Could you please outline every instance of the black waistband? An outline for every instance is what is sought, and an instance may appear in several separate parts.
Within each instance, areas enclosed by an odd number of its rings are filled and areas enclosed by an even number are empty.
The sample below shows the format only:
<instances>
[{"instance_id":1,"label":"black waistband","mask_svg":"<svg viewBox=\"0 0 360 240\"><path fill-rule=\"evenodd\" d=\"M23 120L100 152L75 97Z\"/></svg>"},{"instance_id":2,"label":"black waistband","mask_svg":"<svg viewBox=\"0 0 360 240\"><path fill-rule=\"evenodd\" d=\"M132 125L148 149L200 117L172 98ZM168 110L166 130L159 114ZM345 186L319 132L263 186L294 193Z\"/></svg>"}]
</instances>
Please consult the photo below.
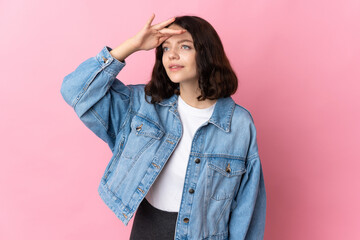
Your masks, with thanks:
<instances>
[{"instance_id":1,"label":"black waistband","mask_svg":"<svg viewBox=\"0 0 360 240\"><path fill-rule=\"evenodd\" d=\"M158 212L162 214L176 215L179 213L177 212L165 211L157 208L152 205L151 204L146 198L144 198L142 203L146 206L150 208L155 212Z\"/></svg>"},{"instance_id":2,"label":"black waistband","mask_svg":"<svg viewBox=\"0 0 360 240\"><path fill-rule=\"evenodd\" d=\"M150 240L154 239L159 240L170 240L174 239L175 228L178 212L170 212L161 210L153 206L144 198L137 210L131 232L130 240Z\"/></svg>"}]
</instances>

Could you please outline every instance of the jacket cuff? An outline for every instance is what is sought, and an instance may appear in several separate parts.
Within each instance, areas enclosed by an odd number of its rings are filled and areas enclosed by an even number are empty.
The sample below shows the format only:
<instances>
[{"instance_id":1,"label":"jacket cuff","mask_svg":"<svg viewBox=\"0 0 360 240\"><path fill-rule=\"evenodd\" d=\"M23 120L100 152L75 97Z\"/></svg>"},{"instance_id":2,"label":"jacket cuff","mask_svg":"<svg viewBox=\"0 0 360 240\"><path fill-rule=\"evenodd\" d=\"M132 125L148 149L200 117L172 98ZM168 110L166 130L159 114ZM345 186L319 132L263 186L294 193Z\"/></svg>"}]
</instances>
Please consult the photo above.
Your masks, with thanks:
<instances>
[{"instance_id":1,"label":"jacket cuff","mask_svg":"<svg viewBox=\"0 0 360 240\"><path fill-rule=\"evenodd\" d=\"M111 73L117 75L126 64L125 60L122 62L115 58L110 54L110 52L112 49L111 47L105 46L96 56L97 61L98 61L101 66L101 68L105 69L106 71Z\"/></svg>"}]
</instances>

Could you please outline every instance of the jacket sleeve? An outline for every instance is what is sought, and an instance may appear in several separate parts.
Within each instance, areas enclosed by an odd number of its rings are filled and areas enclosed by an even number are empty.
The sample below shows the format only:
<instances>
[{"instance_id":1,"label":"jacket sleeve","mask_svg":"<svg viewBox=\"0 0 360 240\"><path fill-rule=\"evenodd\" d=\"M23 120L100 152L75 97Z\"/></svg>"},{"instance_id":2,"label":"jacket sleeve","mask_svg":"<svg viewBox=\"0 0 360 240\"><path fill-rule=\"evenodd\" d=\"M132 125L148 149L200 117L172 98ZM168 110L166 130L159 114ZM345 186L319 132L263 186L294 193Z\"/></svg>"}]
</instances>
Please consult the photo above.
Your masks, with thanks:
<instances>
[{"instance_id":1,"label":"jacket sleeve","mask_svg":"<svg viewBox=\"0 0 360 240\"><path fill-rule=\"evenodd\" d=\"M131 107L131 88L120 81L116 77L120 70L125 66L125 62L121 62L115 58L110 54L111 48L106 45L96 56L88 59L83 62L72 72L64 77L60 91L65 101L73 108L80 119L85 125L113 149L118 131L124 123Z\"/></svg>"},{"instance_id":2,"label":"jacket sleeve","mask_svg":"<svg viewBox=\"0 0 360 240\"><path fill-rule=\"evenodd\" d=\"M256 139L256 130L252 121L250 127L250 143L247 160L246 171L243 176L239 190L235 199L236 205L230 215L229 232L230 240L238 240L242 239L251 240L261 240L264 236L266 211L266 196L264 180L261 163L259 157Z\"/></svg>"}]
</instances>

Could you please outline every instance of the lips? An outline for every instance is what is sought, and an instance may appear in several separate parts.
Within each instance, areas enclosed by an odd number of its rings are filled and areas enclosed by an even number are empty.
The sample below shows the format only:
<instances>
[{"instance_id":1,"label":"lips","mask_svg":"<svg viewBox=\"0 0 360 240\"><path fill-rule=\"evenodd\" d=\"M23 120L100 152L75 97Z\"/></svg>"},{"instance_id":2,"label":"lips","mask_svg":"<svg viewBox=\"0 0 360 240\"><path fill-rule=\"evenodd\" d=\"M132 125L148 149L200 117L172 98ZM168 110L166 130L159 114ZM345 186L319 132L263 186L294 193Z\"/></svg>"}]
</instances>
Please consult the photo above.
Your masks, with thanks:
<instances>
[{"instance_id":1,"label":"lips","mask_svg":"<svg viewBox=\"0 0 360 240\"><path fill-rule=\"evenodd\" d=\"M175 64L171 64L169 67L170 70L173 71L177 71L183 68L185 66Z\"/></svg>"}]
</instances>

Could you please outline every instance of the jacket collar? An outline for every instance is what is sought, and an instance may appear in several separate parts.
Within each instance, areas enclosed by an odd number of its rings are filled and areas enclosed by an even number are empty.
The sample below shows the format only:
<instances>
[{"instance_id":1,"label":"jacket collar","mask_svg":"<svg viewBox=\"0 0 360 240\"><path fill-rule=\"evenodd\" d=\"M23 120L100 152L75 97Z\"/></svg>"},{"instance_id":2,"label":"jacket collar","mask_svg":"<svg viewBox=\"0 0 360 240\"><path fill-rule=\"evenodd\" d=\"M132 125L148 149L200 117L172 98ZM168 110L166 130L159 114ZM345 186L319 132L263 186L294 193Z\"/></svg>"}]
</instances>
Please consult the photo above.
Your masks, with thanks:
<instances>
[{"instance_id":1,"label":"jacket collar","mask_svg":"<svg viewBox=\"0 0 360 240\"><path fill-rule=\"evenodd\" d=\"M227 97L225 98L221 98L217 99L215 107L213 112L209 120L209 122L226 132L229 132L232 118L235 107L235 103L233 99L231 97ZM170 106L174 109L178 108L177 107L178 95L174 94L169 98L165 99L158 103L159 105L166 106Z\"/></svg>"}]
</instances>

